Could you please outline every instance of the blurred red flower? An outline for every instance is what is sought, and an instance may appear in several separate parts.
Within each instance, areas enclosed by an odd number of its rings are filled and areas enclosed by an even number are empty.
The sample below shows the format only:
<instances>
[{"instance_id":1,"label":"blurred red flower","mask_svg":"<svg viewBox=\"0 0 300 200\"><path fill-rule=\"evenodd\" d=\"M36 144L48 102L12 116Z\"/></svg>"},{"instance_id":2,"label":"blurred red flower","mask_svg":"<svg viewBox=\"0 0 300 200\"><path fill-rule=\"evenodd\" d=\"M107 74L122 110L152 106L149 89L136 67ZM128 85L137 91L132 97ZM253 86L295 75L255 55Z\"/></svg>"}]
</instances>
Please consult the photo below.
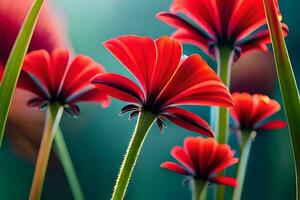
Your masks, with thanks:
<instances>
[{"instance_id":1,"label":"blurred red flower","mask_svg":"<svg viewBox=\"0 0 300 200\"><path fill-rule=\"evenodd\" d=\"M15 92L9 115L7 126L5 132L13 148L17 153L22 155L26 158L34 159L39 147L41 135L43 129L44 119L44 112L40 112L35 110L28 110L25 100L26 101L34 96L31 93L17 89ZM0 71L2 71L6 63L8 57L23 21L34 0L0 0L0 25L1 29L0 34ZM51 51L59 47L65 47L69 46L63 21L65 19L56 16L49 2L46 2L41 12L29 47L28 52L35 50L44 49L48 51Z\"/></svg>"},{"instance_id":2,"label":"blurred red flower","mask_svg":"<svg viewBox=\"0 0 300 200\"><path fill-rule=\"evenodd\" d=\"M109 40L103 44L135 77L142 86L142 89L131 80L121 75L110 73L101 74L93 80L97 87L111 96L124 101L132 103L122 109L121 113L132 111L130 117L138 115L141 110L145 110L150 111L157 116L157 122L161 130L165 124L162 119L167 119L184 128L213 137L213 132L209 126L203 119L189 111L176 107L179 105L204 105L227 106L232 106L232 100L228 90L215 73L199 55L192 55L186 59L182 57L182 46L179 41L165 36L155 40L148 37L134 36L122 36L115 39Z\"/></svg>"},{"instance_id":3,"label":"blurred red flower","mask_svg":"<svg viewBox=\"0 0 300 200\"><path fill-rule=\"evenodd\" d=\"M178 29L172 34L172 36L184 42L198 46L205 52L215 58L216 58L216 47L221 46L230 46L235 52L235 57L238 58L240 54L255 49L267 50L266 44L270 43L269 32L267 28L261 29L262 26L266 25L265 13L264 12L263 0L233 0L229 1L225 0L174 0L170 8L171 12L164 12L158 13L157 17L164 22ZM281 25L286 35L289 28L284 24ZM178 15L179 12L190 18L190 21ZM281 17L279 9L278 10L279 17Z\"/></svg>"},{"instance_id":4,"label":"blurred red flower","mask_svg":"<svg viewBox=\"0 0 300 200\"><path fill-rule=\"evenodd\" d=\"M38 107L42 108L50 103L57 102L65 106L65 110L74 116L78 115L80 111L77 105L78 102L101 102L103 107L108 106L110 102L109 97L90 83L90 79L99 74L104 73L104 68L99 64L95 62L89 57L82 55L77 55L72 62L69 63L70 57L68 50L60 49L56 49L50 54L45 50L41 50L33 51L27 55L24 61L23 68L19 83L19 87L35 94L37 96L28 101L28 107Z\"/></svg>"},{"instance_id":5,"label":"blurred red flower","mask_svg":"<svg viewBox=\"0 0 300 200\"><path fill-rule=\"evenodd\" d=\"M236 123L237 128L241 130L265 130L280 129L286 127L286 122L281 120L277 120L265 121L266 119L274 114L280 110L280 104L275 100L271 99L267 96L258 94L251 95L247 93L233 93L232 98L233 96L234 106L230 108L230 113Z\"/></svg>"},{"instance_id":6,"label":"blurred red flower","mask_svg":"<svg viewBox=\"0 0 300 200\"><path fill-rule=\"evenodd\" d=\"M0 42L1 46L0 51L0 63L5 64L9 55L22 24L33 1L34 0L0 0L0 25L1 29L0 34ZM50 11L49 6L46 4L42 10L35 30L29 47L29 52L33 50L44 49L51 51L58 47L65 47L67 43L63 29L60 22L54 17Z\"/></svg>"},{"instance_id":7,"label":"blurred red flower","mask_svg":"<svg viewBox=\"0 0 300 200\"><path fill-rule=\"evenodd\" d=\"M222 176L217 176L216 174L227 168L232 165L238 162L238 159L234 157L235 152L231 150L230 146L223 144L218 144L213 138L209 138L205 139L200 137L189 137L184 140L184 147L176 146L172 149L171 154L180 164L168 161L161 164L161 167L175 172L181 174L189 176L195 179L199 179L213 183L221 184L230 186L234 187L238 184L234 178Z\"/></svg>"}]
</instances>

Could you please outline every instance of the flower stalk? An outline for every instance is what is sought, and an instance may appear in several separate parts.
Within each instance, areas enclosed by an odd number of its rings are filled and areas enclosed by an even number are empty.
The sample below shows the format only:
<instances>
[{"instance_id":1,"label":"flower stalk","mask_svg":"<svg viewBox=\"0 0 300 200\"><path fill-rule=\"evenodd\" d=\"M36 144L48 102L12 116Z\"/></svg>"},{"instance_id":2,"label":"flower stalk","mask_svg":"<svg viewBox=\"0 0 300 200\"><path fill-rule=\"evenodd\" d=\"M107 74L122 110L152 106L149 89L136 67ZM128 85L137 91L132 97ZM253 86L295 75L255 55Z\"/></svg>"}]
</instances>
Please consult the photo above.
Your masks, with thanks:
<instances>
[{"instance_id":1,"label":"flower stalk","mask_svg":"<svg viewBox=\"0 0 300 200\"><path fill-rule=\"evenodd\" d=\"M21 70L24 58L29 46L35 26L36 26L37 20L42 6L45 0L35 0L28 14L23 23L12 50L10 53L5 69L0 86L0 100L1 104L0 109L0 145L1 145L8 115L8 114L13 96Z\"/></svg>"},{"instance_id":2,"label":"flower stalk","mask_svg":"<svg viewBox=\"0 0 300 200\"><path fill-rule=\"evenodd\" d=\"M200 179L195 178L193 179L192 180L192 200L205 200L206 198L206 192L208 184L207 182Z\"/></svg>"},{"instance_id":3,"label":"flower stalk","mask_svg":"<svg viewBox=\"0 0 300 200\"><path fill-rule=\"evenodd\" d=\"M231 69L233 62L233 58L234 54L232 48L225 46L221 46L218 48L217 63L218 63L217 70L218 75L224 84L229 88L230 84L230 77ZM228 134L229 127L228 129L229 121L229 113L227 108L222 107L218 107L216 108L215 123L215 131L217 134L217 141L222 144L227 144Z\"/></svg>"},{"instance_id":4,"label":"flower stalk","mask_svg":"<svg viewBox=\"0 0 300 200\"><path fill-rule=\"evenodd\" d=\"M283 100L285 113L287 118L291 141L293 146L293 151L295 163L296 183L296 193L297 199L300 199L300 193L299 195L300 187L300 127L298 123L300 118L300 102L299 93L288 52L281 26L274 1L272 0L264 0L264 7L266 15L268 26L270 32L272 43L273 50L276 63L276 68L281 92Z\"/></svg>"},{"instance_id":5,"label":"flower stalk","mask_svg":"<svg viewBox=\"0 0 300 200\"><path fill-rule=\"evenodd\" d=\"M84 196L80 186L79 181L78 179L69 153L62 133L60 128L58 128L55 133L54 140L54 145L56 153L57 157L58 156L63 167L71 189L73 196L75 200L84 200Z\"/></svg>"},{"instance_id":6,"label":"flower stalk","mask_svg":"<svg viewBox=\"0 0 300 200\"><path fill-rule=\"evenodd\" d=\"M127 149L122 165L120 169L119 173L114 189L113 194L111 199L114 200L122 200L124 197L130 178L134 167L138 158L141 148L146 137L148 132L156 118L157 117L150 112L148 111L141 111L139 115L139 116L135 130L132 138Z\"/></svg>"},{"instance_id":7,"label":"flower stalk","mask_svg":"<svg viewBox=\"0 0 300 200\"><path fill-rule=\"evenodd\" d=\"M233 193L233 200L240 200L242 196L242 192L245 178L247 166L249 158L251 147L254 140L256 136L256 132L254 131L241 131L240 134L240 160L237 167L237 178L238 184Z\"/></svg>"},{"instance_id":8,"label":"flower stalk","mask_svg":"<svg viewBox=\"0 0 300 200\"><path fill-rule=\"evenodd\" d=\"M230 78L231 68L233 63L234 53L232 48L228 46L219 46L218 50L217 59L217 72L220 78L225 85L229 88L230 84ZM221 144L227 144L229 127L229 112L227 108L221 107L216 107L211 111L216 113L211 113L211 115L216 117L212 120L212 124L214 124L214 129L217 134L217 141ZM225 186L221 185L218 185L216 189L216 199L224 199L225 195Z\"/></svg>"},{"instance_id":9,"label":"flower stalk","mask_svg":"<svg viewBox=\"0 0 300 200\"><path fill-rule=\"evenodd\" d=\"M29 199L32 200L39 200L41 196L44 181L49 158L53 141L55 133L59 126L59 123L61 119L63 112L63 108L60 104L56 103L54 103L49 105L47 112L46 121L41 142L35 169Z\"/></svg>"}]
</instances>

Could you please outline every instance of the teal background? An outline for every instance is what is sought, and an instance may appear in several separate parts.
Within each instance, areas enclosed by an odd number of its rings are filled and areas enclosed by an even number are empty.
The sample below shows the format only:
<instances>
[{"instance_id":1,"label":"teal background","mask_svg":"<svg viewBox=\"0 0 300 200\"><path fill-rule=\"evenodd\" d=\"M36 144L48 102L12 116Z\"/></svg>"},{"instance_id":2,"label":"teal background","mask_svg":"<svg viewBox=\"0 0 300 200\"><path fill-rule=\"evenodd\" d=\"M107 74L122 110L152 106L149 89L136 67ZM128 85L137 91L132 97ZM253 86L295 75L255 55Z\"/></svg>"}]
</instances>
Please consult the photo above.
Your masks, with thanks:
<instances>
[{"instance_id":1,"label":"teal background","mask_svg":"<svg viewBox=\"0 0 300 200\"><path fill-rule=\"evenodd\" d=\"M67 21L70 40L76 52L87 54L105 66L108 71L130 75L101 45L102 41L124 34L131 34L148 35L154 38L172 33L172 28L155 19L155 14L160 11L167 11L172 0L111 0L107 1L101 0L87 0L83 1L65 0L56 0L52 2L59 13L63 13ZM127 116L118 117L119 110L126 104L113 99L110 107L103 109L98 105L81 105L82 113L79 120L65 115L62 121L62 128L85 195L87 200L98 199L105 200L110 198L117 173L136 121L128 121ZM158 166L165 161L171 159L169 152L174 145L181 145L185 137L198 135L177 127L170 123L164 134L160 134L156 125L152 128L144 145L130 184L126 198L130 200L149 200L190 199L190 192L187 185L182 184L183 177L163 170ZM246 184L243 199L248 200L271 199L275 200L286 199L294 199L294 176L290 142L287 129L258 134L252 149L246 180ZM27 199L34 167L33 163L29 162L12 152L8 142L6 141L0 152L0 200L12 200ZM298 0L282 1L280 3L285 22L289 25L290 33L287 39L287 43L290 50L291 60L295 67L296 77L299 78L300 52L299 38L300 32L299 12L300 4ZM48 170L42 199L73 199L63 172L60 166L56 163ZM191 107L192 110L209 121L209 107ZM186 45L184 50L187 55L194 53L202 53L198 48ZM280 100L278 88L274 93L274 98ZM214 67L215 63L207 57L203 55ZM284 118L282 110L276 117Z\"/></svg>"}]
</instances>

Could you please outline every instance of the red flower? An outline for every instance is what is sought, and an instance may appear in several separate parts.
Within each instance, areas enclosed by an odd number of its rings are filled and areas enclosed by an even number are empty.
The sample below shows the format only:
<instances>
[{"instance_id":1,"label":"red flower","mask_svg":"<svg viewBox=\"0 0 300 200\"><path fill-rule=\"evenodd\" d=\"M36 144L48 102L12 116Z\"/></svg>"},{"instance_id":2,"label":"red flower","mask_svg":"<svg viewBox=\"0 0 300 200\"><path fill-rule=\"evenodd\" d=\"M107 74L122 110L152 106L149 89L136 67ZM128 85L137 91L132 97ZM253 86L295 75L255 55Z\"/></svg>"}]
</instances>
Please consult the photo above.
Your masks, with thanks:
<instances>
[{"instance_id":1,"label":"red flower","mask_svg":"<svg viewBox=\"0 0 300 200\"><path fill-rule=\"evenodd\" d=\"M22 24L33 1L34 0L0 0L0 25L1 29L0 34L0 42L1 46L0 51L0 63L5 64L19 31ZM49 6L46 4L42 10L29 47L29 52L33 50L44 49L48 51L51 51L58 47L65 47L66 45L65 35L62 30L64 29L58 25L61 23L54 17L51 11Z\"/></svg>"},{"instance_id":2,"label":"red flower","mask_svg":"<svg viewBox=\"0 0 300 200\"><path fill-rule=\"evenodd\" d=\"M141 85L141 88L128 78L117 74L109 73L99 75L93 81L100 89L115 98L132 103L122 109L122 113L132 110L131 118L139 114L140 111L145 110L150 111L157 116L157 122L161 130L165 124L162 119L167 119L184 128L210 136L213 136L212 130L206 122L198 116L186 110L176 107L179 105L207 105L228 106L232 105L231 97L227 89L215 73L199 55L194 55L182 60L182 46L179 41L166 37L162 37L155 41L148 37L132 36L122 36L115 39L109 40L103 44L135 77Z\"/></svg>"},{"instance_id":3,"label":"red flower","mask_svg":"<svg viewBox=\"0 0 300 200\"><path fill-rule=\"evenodd\" d=\"M234 106L230 108L230 112L239 129L244 130L265 130L280 129L285 127L286 123L281 120L274 120L266 122L265 120L280 110L280 104L276 101L271 99L267 96L258 94L251 95L247 93L233 93L232 98L233 96Z\"/></svg>"},{"instance_id":4,"label":"red flower","mask_svg":"<svg viewBox=\"0 0 300 200\"><path fill-rule=\"evenodd\" d=\"M35 155L37 154L40 142L42 129L44 122L44 113L42 113L37 110L31 110L29 112L25 102L27 102L28 98L32 98L32 94L28 93L28 92L17 89L14 94L14 98L12 103L6 128L6 134L14 150L18 153L24 155L26 159L30 158L31 160L35 160ZM34 0L0 0L0 73L4 69L7 59L12 48L21 26ZM54 13L51 6L51 2L47 1L44 4L41 12L31 40L28 52L35 50L44 49L50 52L59 47L68 47L68 43L65 30L62 16L56 17L57 9ZM1 75L0 77L0 83L1 81Z\"/></svg>"},{"instance_id":5,"label":"red flower","mask_svg":"<svg viewBox=\"0 0 300 200\"><path fill-rule=\"evenodd\" d=\"M187 43L195 45L199 47L208 54L212 55L215 59L216 55L216 48L219 46L228 46L235 50L235 57L238 57L242 53L255 49L267 50L266 44L270 43L269 32L267 28L261 29L262 26L266 25L265 13L264 12L263 0L190 0L174 0L170 8L171 12L161 12L156 16L161 20L178 29L171 35L175 38ZM178 13L182 13L192 20L195 23L190 23L189 21L178 15ZM289 28L285 24L282 24L286 35ZM278 13L281 18L281 16L278 8Z\"/></svg>"},{"instance_id":6,"label":"red flower","mask_svg":"<svg viewBox=\"0 0 300 200\"><path fill-rule=\"evenodd\" d=\"M184 140L184 147L176 146L172 149L171 154L180 164L168 161L161 164L161 167L175 172L181 174L189 176L195 179L199 179L213 183L221 184L230 186L234 187L238 184L234 178L222 176L217 176L216 174L227 168L232 165L238 162L238 159L234 157L235 152L231 150L230 146L223 144L218 144L213 138L209 138L205 139L200 137L189 137Z\"/></svg>"},{"instance_id":7,"label":"red flower","mask_svg":"<svg viewBox=\"0 0 300 200\"><path fill-rule=\"evenodd\" d=\"M95 76L104 72L104 68L99 64L98 64L88 57L83 55L76 56L73 61L69 64L69 50L57 49L50 54L45 50L39 50L29 53L25 58L22 72L19 83L19 87L33 93L37 96L29 101L28 104L31 107L38 107L42 108L50 103L58 102L65 106L66 110L73 115L78 115L80 111L78 106L76 104L79 102L101 102L103 107L110 105L108 96L99 90L93 85L90 83L90 79Z\"/></svg>"}]
</instances>

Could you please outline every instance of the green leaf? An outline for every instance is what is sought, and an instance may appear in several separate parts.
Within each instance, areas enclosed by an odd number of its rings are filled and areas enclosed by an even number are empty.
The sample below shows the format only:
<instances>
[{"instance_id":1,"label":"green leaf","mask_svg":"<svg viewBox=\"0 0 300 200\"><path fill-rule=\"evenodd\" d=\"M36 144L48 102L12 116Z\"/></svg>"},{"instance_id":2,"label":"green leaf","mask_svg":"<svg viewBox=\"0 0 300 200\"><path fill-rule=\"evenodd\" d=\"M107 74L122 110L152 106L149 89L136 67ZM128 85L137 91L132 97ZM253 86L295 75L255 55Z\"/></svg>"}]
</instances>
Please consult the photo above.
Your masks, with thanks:
<instances>
[{"instance_id":1,"label":"green leaf","mask_svg":"<svg viewBox=\"0 0 300 200\"><path fill-rule=\"evenodd\" d=\"M32 37L33 32L37 21L40 10L43 4L44 0L35 0L27 16L24 21L14 45L7 62L0 87L0 103L1 101L0 108L0 147L2 142L5 127L12 98L14 93L21 70L21 67L30 42Z\"/></svg>"},{"instance_id":2,"label":"green leaf","mask_svg":"<svg viewBox=\"0 0 300 200\"><path fill-rule=\"evenodd\" d=\"M277 14L277 10L275 6L274 0L264 0L265 11L267 19L269 29L271 36L272 44L276 63L276 67L280 88L284 104L284 108L288 122L289 130L291 137L293 148L296 169L297 183L297 199L300 199L299 193L300 187L299 185L300 181L300 126L299 122L300 118L300 102L298 89L288 52L284 38L281 25L279 18Z\"/></svg>"},{"instance_id":3,"label":"green leaf","mask_svg":"<svg viewBox=\"0 0 300 200\"><path fill-rule=\"evenodd\" d=\"M54 138L54 147L56 154L59 158L63 168L64 168L65 173L69 183L71 190L73 194L74 200L84 200L83 192L82 191L77 177L76 172L71 159L69 152L62 133L60 128L59 127L56 131Z\"/></svg>"}]
</instances>

